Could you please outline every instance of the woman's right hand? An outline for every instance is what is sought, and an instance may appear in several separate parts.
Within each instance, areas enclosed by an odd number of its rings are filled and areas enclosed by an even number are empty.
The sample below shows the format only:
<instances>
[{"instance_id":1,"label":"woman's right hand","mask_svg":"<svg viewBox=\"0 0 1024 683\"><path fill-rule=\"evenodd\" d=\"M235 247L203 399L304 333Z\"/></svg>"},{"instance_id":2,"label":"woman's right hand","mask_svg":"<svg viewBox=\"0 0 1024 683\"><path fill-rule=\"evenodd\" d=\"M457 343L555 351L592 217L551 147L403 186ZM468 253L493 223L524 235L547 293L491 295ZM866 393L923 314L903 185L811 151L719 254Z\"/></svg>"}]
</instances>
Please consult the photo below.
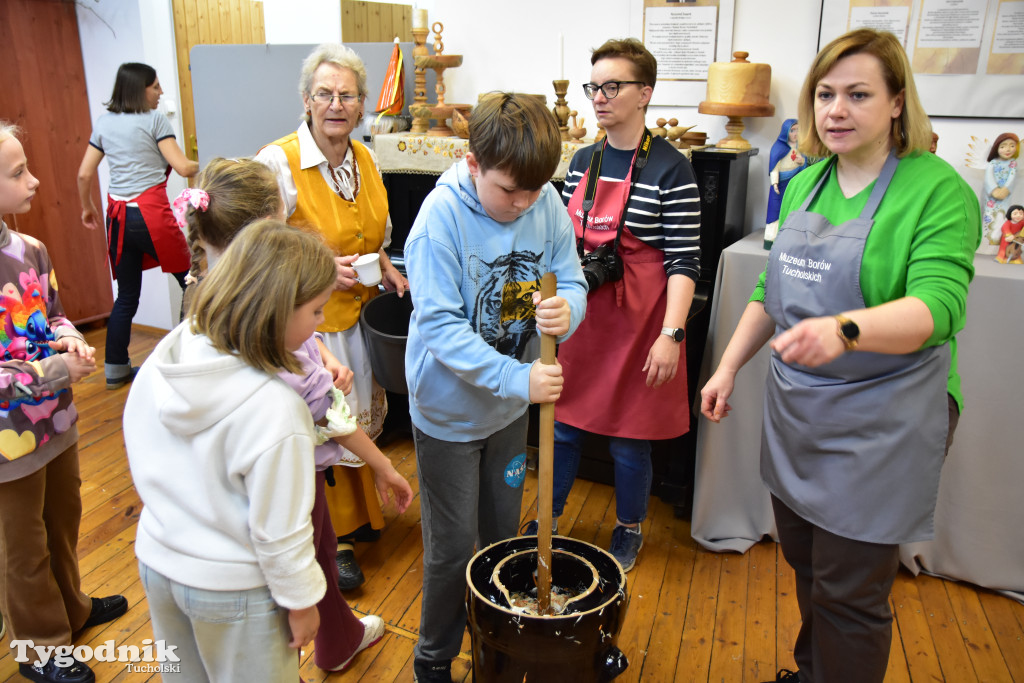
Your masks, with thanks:
<instances>
[{"instance_id":1,"label":"woman's right hand","mask_svg":"<svg viewBox=\"0 0 1024 683\"><path fill-rule=\"evenodd\" d=\"M710 378L701 391L701 413L710 420L716 423L727 417L732 408L728 401L734 389L735 379L735 373L720 369Z\"/></svg>"},{"instance_id":2,"label":"woman's right hand","mask_svg":"<svg viewBox=\"0 0 1024 683\"><path fill-rule=\"evenodd\" d=\"M314 605L308 608L288 610L288 617L291 639L288 645L293 649L299 649L313 640L318 630L320 623L318 608Z\"/></svg>"},{"instance_id":3,"label":"woman's right hand","mask_svg":"<svg viewBox=\"0 0 1024 683\"><path fill-rule=\"evenodd\" d=\"M81 219L83 224L87 229L96 230L100 228L102 224L99 213L94 206L86 207L82 212Z\"/></svg>"},{"instance_id":4,"label":"woman's right hand","mask_svg":"<svg viewBox=\"0 0 1024 683\"><path fill-rule=\"evenodd\" d=\"M335 289L339 291L349 290L358 283L357 274L351 264L359 257L359 253L347 256L336 256L335 259L337 274Z\"/></svg>"}]
</instances>

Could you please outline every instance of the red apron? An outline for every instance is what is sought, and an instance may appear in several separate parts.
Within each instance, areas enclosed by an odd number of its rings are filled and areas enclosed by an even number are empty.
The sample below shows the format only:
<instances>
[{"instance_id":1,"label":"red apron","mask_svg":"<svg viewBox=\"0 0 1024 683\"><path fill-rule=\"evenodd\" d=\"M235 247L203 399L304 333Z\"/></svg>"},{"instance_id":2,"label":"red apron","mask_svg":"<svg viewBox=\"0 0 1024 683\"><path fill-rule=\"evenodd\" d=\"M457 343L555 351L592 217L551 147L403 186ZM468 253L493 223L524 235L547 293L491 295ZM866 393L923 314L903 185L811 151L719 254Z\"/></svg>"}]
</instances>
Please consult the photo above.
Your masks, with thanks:
<instances>
[{"instance_id":1,"label":"red apron","mask_svg":"<svg viewBox=\"0 0 1024 683\"><path fill-rule=\"evenodd\" d=\"M156 260L144 253L142 262L143 270L160 266L163 272L176 273L188 271L191 264L190 251L182 231L178 226L167 197L165 181L148 189L131 201L137 204L150 235L157 255ZM108 195L107 216L108 254L112 276L116 281L116 266L120 259L123 250L125 215L128 202L114 199Z\"/></svg>"},{"instance_id":2,"label":"red apron","mask_svg":"<svg viewBox=\"0 0 1024 683\"><path fill-rule=\"evenodd\" d=\"M588 296L586 316L574 334L559 347L558 359L563 368L564 388L555 408L556 420L596 434L637 439L669 439L685 433L689 426L684 342L679 344L680 357L676 377L656 388L646 386L647 373L642 371L649 352L663 326L667 295L663 252L643 243L623 227L619 252L625 266L622 280L606 283ZM624 220L630 185L629 179L619 182L599 179L585 234L585 249L591 251L601 244L614 242L618 221ZM582 235L582 203L588 178L588 170L567 205L577 238Z\"/></svg>"}]
</instances>

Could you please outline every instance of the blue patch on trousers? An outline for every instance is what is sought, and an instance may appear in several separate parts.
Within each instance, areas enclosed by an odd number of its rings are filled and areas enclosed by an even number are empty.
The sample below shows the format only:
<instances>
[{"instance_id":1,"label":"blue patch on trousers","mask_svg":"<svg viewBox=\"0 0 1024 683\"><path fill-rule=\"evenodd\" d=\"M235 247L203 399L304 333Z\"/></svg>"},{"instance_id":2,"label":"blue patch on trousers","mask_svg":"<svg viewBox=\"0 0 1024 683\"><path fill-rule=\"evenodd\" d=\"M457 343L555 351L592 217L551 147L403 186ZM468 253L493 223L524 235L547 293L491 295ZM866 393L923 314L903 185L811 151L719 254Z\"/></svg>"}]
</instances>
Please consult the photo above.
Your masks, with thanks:
<instances>
[{"instance_id":1,"label":"blue patch on trousers","mask_svg":"<svg viewBox=\"0 0 1024 683\"><path fill-rule=\"evenodd\" d=\"M505 468L504 477L507 484L513 488L518 488L523 484L526 472L526 456L524 452L523 454L516 455Z\"/></svg>"}]
</instances>

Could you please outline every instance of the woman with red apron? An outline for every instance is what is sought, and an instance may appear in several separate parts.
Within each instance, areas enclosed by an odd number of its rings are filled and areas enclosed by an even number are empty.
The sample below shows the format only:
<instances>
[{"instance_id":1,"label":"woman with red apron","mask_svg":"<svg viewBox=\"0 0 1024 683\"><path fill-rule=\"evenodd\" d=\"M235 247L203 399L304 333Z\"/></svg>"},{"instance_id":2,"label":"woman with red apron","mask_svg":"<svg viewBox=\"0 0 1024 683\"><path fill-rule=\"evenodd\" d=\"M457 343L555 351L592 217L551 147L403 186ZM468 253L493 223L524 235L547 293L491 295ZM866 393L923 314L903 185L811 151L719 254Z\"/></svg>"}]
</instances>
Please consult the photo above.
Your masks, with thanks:
<instances>
[{"instance_id":1,"label":"woman with red apron","mask_svg":"<svg viewBox=\"0 0 1024 683\"><path fill-rule=\"evenodd\" d=\"M556 407L553 517L560 515L578 470L582 440L587 432L607 436L614 464L617 522L612 534L611 552L627 571L631 569L642 544L641 524L646 516L652 480L651 439L669 439L685 433L689 426L683 328L699 273L699 196L692 168L686 158L662 138L653 138L644 126L644 114L656 80L656 60L638 40L610 40L593 53L591 81L583 87L608 138L577 153L571 163L563 196L573 221L590 288L586 316L575 334L559 348L566 385Z\"/></svg>"},{"instance_id":2,"label":"woman with red apron","mask_svg":"<svg viewBox=\"0 0 1024 683\"><path fill-rule=\"evenodd\" d=\"M83 223L89 229L99 229L100 215L93 201L93 188L97 169L103 158L107 158L110 171L107 206L108 255L112 276L117 282L117 296L107 324L104 371L108 389L118 389L133 379L138 368L131 365L128 349L131 336L131 323L139 305L143 270L159 266L165 272L172 274L183 291L191 257L182 227L177 222L170 206L166 188L167 178L172 168L182 177L193 177L199 170L198 163L188 159L176 142L170 122L157 108L162 91L155 69L145 64L125 63L119 67L107 113L97 120L79 169L78 181Z\"/></svg>"}]
</instances>

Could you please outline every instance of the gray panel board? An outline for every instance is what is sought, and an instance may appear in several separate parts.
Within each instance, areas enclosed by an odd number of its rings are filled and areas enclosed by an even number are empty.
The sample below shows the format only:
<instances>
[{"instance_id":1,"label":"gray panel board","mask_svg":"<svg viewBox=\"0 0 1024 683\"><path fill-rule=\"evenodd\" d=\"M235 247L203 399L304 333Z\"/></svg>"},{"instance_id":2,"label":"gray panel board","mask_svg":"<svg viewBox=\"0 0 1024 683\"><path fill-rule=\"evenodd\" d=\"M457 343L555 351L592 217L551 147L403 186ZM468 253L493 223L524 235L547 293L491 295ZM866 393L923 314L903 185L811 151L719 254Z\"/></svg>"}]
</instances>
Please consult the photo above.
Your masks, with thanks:
<instances>
[{"instance_id":1,"label":"gray panel board","mask_svg":"<svg viewBox=\"0 0 1024 683\"><path fill-rule=\"evenodd\" d=\"M217 156L230 157L253 156L262 146L296 130L303 110L298 84L302 61L317 46L313 45L197 45L190 50L194 106L200 165ZM365 107L365 118L376 118L375 109L394 43L349 43L350 47L362 58L366 66L368 94ZM412 100L414 73L412 62L412 43L401 43L405 76L405 115ZM432 71L427 72L428 99L433 99L435 77ZM362 139L363 125L353 134Z\"/></svg>"}]
</instances>

